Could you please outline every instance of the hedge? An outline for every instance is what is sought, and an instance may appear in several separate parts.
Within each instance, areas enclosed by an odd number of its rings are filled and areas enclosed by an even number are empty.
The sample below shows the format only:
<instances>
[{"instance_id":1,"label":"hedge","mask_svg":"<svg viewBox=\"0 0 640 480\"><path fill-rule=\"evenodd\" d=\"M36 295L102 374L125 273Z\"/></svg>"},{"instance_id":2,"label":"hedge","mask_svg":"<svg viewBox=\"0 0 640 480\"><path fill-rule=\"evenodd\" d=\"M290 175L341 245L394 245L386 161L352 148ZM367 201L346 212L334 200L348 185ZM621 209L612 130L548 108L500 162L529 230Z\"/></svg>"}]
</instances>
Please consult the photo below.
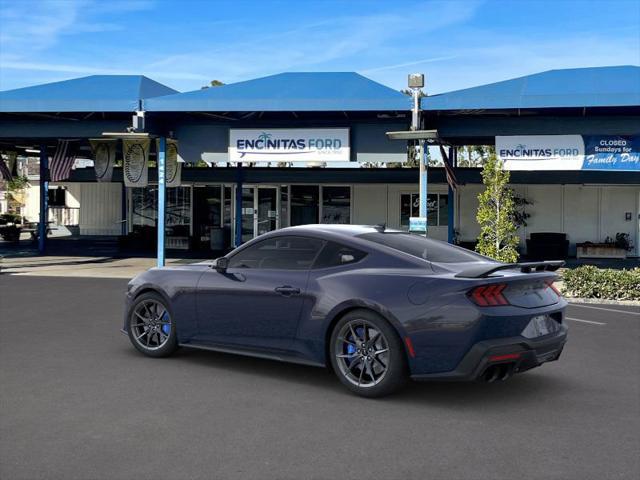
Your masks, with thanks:
<instances>
[{"instance_id":1,"label":"hedge","mask_svg":"<svg viewBox=\"0 0 640 480\"><path fill-rule=\"evenodd\" d=\"M640 300L640 268L616 270L614 269L602 269L592 266L587 265L572 269L568 269L563 272L564 292L574 297L589 298L597 298L615 300Z\"/></svg>"}]
</instances>

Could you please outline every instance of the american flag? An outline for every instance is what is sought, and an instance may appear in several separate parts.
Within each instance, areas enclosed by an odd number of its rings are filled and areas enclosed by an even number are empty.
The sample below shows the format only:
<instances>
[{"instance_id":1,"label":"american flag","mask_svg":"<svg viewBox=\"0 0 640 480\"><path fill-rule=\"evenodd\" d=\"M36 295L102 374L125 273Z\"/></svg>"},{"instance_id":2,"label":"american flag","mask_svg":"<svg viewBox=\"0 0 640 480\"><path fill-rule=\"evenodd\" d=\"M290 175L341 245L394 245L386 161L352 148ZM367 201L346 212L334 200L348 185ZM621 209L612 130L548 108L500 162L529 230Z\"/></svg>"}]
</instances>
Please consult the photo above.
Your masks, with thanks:
<instances>
[{"instance_id":1,"label":"american flag","mask_svg":"<svg viewBox=\"0 0 640 480\"><path fill-rule=\"evenodd\" d=\"M13 178L13 176L11 172L4 159L0 156L0 177L7 181L11 181Z\"/></svg>"},{"instance_id":2,"label":"american flag","mask_svg":"<svg viewBox=\"0 0 640 480\"><path fill-rule=\"evenodd\" d=\"M458 185L457 178L456 178L454 169L452 168L450 160L446 154L445 150L444 150L443 146L440 146L440 151L442 156L445 169L446 177L447 182L452 189L456 189Z\"/></svg>"},{"instance_id":3,"label":"american flag","mask_svg":"<svg viewBox=\"0 0 640 480\"><path fill-rule=\"evenodd\" d=\"M50 173L50 181L54 182L58 182L69 178L71 170L76 158L77 152L77 140L58 140L56 151L50 161L49 169Z\"/></svg>"}]
</instances>

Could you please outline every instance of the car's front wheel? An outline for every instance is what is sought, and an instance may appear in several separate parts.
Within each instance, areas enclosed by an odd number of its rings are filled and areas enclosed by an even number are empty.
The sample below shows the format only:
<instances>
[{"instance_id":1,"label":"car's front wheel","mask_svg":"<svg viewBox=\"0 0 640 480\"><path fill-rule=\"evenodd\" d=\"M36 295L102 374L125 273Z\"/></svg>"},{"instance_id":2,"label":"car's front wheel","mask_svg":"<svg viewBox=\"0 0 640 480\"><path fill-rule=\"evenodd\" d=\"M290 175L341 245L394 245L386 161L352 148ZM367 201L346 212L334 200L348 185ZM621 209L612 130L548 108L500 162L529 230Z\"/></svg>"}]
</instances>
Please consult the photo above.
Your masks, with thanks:
<instances>
[{"instance_id":1,"label":"car's front wheel","mask_svg":"<svg viewBox=\"0 0 640 480\"><path fill-rule=\"evenodd\" d=\"M362 396L371 397L379 397L387 395L399 389L407 382L407 362L402 341L394 329L385 319L373 312L366 310L353 310L338 321L332 332L330 343L330 352L333 369L341 382L352 391Z\"/></svg>"},{"instance_id":2,"label":"car's front wheel","mask_svg":"<svg viewBox=\"0 0 640 480\"><path fill-rule=\"evenodd\" d=\"M170 355L178 348L175 323L172 318L171 310L162 296L154 292L147 292L136 298L131 307L128 316L128 335L135 348L146 355L153 357L162 357Z\"/></svg>"}]
</instances>

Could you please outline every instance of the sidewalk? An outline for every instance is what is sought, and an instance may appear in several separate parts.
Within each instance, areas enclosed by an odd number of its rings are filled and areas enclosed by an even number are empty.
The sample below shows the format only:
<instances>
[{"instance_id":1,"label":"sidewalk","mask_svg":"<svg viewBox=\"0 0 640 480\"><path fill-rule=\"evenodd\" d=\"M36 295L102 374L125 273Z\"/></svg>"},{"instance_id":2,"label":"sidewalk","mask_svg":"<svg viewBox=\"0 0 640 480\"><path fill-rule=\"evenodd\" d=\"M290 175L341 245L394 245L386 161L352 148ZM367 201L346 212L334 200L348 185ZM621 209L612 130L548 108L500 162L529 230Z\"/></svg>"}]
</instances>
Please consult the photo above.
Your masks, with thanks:
<instances>
[{"instance_id":1,"label":"sidewalk","mask_svg":"<svg viewBox=\"0 0 640 480\"><path fill-rule=\"evenodd\" d=\"M132 258L53 256L31 256L27 257L5 258L0 259L0 274L28 275L35 276L115 278L130 278L156 265L156 258ZM206 260L188 259L167 259L167 265L176 265L194 263Z\"/></svg>"}]
</instances>

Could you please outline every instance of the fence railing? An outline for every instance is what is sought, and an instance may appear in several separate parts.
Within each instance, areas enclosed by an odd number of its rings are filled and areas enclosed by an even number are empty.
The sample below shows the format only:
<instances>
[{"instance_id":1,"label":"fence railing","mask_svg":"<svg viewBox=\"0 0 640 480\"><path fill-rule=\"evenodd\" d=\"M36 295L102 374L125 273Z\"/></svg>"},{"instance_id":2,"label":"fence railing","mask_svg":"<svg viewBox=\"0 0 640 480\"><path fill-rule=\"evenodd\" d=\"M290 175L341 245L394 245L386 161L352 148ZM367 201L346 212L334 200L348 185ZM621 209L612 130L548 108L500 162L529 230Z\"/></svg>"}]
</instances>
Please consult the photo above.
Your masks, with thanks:
<instances>
[{"instance_id":1,"label":"fence railing","mask_svg":"<svg viewBox=\"0 0 640 480\"><path fill-rule=\"evenodd\" d=\"M77 226L79 223L79 208L67 207L49 207L49 221L50 221L57 225L72 226Z\"/></svg>"}]
</instances>

